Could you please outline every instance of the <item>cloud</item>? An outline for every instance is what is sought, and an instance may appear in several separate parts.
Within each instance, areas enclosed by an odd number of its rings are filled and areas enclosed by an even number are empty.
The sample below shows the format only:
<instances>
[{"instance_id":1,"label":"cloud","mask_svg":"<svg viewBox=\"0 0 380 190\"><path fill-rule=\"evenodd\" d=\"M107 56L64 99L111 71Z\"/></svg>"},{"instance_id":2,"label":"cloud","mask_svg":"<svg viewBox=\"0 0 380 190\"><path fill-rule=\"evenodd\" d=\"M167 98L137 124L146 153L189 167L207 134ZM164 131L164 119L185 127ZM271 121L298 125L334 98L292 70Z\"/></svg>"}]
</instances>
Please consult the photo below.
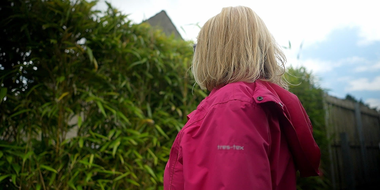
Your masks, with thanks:
<instances>
[{"instance_id":1,"label":"cloud","mask_svg":"<svg viewBox=\"0 0 380 190\"><path fill-rule=\"evenodd\" d=\"M353 72L375 72L379 70L380 68L380 61L376 62L376 61L369 60L363 57L362 57L355 56L351 57L337 61L340 63L339 66L344 65L357 65L357 66L353 68Z\"/></svg>"},{"instance_id":2,"label":"cloud","mask_svg":"<svg viewBox=\"0 0 380 190\"><path fill-rule=\"evenodd\" d=\"M352 80L352 77L348 76L345 76L337 78L337 81L348 82Z\"/></svg>"},{"instance_id":3,"label":"cloud","mask_svg":"<svg viewBox=\"0 0 380 190\"><path fill-rule=\"evenodd\" d=\"M341 60L343 62L349 63L351 64L360 63L364 63L362 62L367 63L368 63L370 62L366 59L362 57L354 56L353 57L349 57Z\"/></svg>"},{"instance_id":4,"label":"cloud","mask_svg":"<svg viewBox=\"0 0 380 190\"><path fill-rule=\"evenodd\" d=\"M379 70L380 68L380 60L379 62L371 65L367 64L365 64L361 66L356 67L354 70L356 72L375 72Z\"/></svg>"},{"instance_id":5,"label":"cloud","mask_svg":"<svg viewBox=\"0 0 380 190\"><path fill-rule=\"evenodd\" d=\"M365 99L365 103L369 104L371 106L369 107L380 109L380 99L370 98L366 100Z\"/></svg>"},{"instance_id":6,"label":"cloud","mask_svg":"<svg viewBox=\"0 0 380 190\"><path fill-rule=\"evenodd\" d=\"M329 61L324 61L316 59L306 59L308 60L304 60L300 61L300 65L304 66L305 67L309 69L307 70L311 70L314 73L318 74L319 73L332 71L335 68L340 66L340 64L338 63L333 63Z\"/></svg>"},{"instance_id":7,"label":"cloud","mask_svg":"<svg viewBox=\"0 0 380 190\"><path fill-rule=\"evenodd\" d=\"M349 86L347 88L346 86L346 91L380 91L380 76L377 76L374 80L370 81L369 80L368 78L360 78L349 82Z\"/></svg>"},{"instance_id":8,"label":"cloud","mask_svg":"<svg viewBox=\"0 0 380 190\"><path fill-rule=\"evenodd\" d=\"M351 65L362 64L369 65L367 66L359 66L358 69L360 71L367 68L372 70L380 66L374 65L370 65L370 61L369 61L364 58L355 56L341 59L337 61L333 61L323 60L312 58L302 60L298 60L294 59L293 55L288 55L293 56L289 59L292 61L291 65L296 66L303 66L307 68L309 70L313 71L313 73L320 74L328 72L333 71L337 68L343 66L345 67Z\"/></svg>"}]
</instances>

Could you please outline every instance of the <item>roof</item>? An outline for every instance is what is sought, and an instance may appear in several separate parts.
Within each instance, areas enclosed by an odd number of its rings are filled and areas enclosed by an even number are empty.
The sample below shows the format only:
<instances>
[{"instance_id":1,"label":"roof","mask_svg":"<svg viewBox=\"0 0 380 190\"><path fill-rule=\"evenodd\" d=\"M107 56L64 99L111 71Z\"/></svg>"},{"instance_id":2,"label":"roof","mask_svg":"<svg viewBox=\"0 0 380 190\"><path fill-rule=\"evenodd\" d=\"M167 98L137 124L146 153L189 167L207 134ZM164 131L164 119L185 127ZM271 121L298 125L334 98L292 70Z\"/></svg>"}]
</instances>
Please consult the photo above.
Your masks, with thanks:
<instances>
[{"instance_id":1,"label":"roof","mask_svg":"<svg viewBox=\"0 0 380 190\"><path fill-rule=\"evenodd\" d=\"M146 20L151 26L156 27L162 30L165 34L169 36L173 34L176 38L183 39L182 37L171 20L170 18L164 10L162 10L162 11L151 17L147 20Z\"/></svg>"}]
</instances>

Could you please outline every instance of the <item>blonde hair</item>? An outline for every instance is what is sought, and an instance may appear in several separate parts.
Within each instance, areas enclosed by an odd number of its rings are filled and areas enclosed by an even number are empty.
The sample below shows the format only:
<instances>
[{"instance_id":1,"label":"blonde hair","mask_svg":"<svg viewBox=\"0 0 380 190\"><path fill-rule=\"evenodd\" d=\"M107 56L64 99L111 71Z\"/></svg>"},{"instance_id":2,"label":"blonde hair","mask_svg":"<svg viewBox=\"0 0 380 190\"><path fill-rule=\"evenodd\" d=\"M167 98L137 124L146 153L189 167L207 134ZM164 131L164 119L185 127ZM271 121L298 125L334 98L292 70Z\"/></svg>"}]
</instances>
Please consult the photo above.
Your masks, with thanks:
<instances>
[{"instance_id":1,"label":"blonde hair","mask_svg":"<svg viewBox=\"0 0 380 190\"><path fill-rule=\"evenodd\" d=\"M221 12L207 21L200 31L197 39L198 43L196 46L193 59L192 71L196 81L201 88L211 90L222 85L239 81L252 82L258 79L273 82L287 89L287 83L281 78L285 71L285 66L286 58L270 33L264 23L258 15L248 7L231 7L223 8Z\"/></svg>"}]
</instances>

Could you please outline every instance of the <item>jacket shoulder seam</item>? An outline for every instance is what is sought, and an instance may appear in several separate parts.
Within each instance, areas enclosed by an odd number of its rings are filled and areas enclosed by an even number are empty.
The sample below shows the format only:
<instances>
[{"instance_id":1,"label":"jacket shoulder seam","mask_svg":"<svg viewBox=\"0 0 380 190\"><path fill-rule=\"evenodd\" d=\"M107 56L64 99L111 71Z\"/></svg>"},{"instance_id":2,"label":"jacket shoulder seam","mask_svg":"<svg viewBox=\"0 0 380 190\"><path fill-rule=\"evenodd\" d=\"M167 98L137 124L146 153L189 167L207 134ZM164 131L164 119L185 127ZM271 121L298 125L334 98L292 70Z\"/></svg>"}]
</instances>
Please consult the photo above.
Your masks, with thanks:
<instances>
[{"instance_id":1,"label":"jacket shoulder seam","mask_svg":"<svg viewBox=\"0 0 380 190\"><path fill-rule=\"evenodd\" d=\"M184 130L184 131L194 124L195 123L196 123L204 119L211 109L216 106L221 104L225 104L229 102L236 101L244 103L247 103L255 107L256 107L257 103L254 101L248 101L237 99L232 99L225 101L216 103L211 105L208 109L203 115L200 119L194 121L182 129ZM204 109L203 106L202 108ZM180 141L179 143L181 143Z\"/></svg>"}]
</instances>

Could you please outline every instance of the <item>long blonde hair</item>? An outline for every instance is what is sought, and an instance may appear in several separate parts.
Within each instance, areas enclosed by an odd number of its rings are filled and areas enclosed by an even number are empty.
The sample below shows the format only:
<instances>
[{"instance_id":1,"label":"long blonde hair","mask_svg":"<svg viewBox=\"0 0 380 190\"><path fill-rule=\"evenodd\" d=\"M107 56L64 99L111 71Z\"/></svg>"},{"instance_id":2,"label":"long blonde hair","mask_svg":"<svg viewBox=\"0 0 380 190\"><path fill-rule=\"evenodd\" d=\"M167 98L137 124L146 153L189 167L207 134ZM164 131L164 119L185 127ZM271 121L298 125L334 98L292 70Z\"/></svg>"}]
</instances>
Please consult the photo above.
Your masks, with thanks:
<instances>
[{"instance_id":1,"label":"long blonde hair","mask_svg":"<svg viewBox=\"0 0 380 190\"><path fill-rule=\"evenodd\" d=\"M248 7L239 6L237 7L231 7L223 8L221 12L207 21L200 31L197 39L198 43L196 46L193 59L192 71L196 81L201 88L211 90L222 85L239 81L252 82L258 79L273 82L287 89L287 83L281 78L285 71L285 66L286 58L270 33L264 23L258 15Z\"/></svg>"}]
</instances>

